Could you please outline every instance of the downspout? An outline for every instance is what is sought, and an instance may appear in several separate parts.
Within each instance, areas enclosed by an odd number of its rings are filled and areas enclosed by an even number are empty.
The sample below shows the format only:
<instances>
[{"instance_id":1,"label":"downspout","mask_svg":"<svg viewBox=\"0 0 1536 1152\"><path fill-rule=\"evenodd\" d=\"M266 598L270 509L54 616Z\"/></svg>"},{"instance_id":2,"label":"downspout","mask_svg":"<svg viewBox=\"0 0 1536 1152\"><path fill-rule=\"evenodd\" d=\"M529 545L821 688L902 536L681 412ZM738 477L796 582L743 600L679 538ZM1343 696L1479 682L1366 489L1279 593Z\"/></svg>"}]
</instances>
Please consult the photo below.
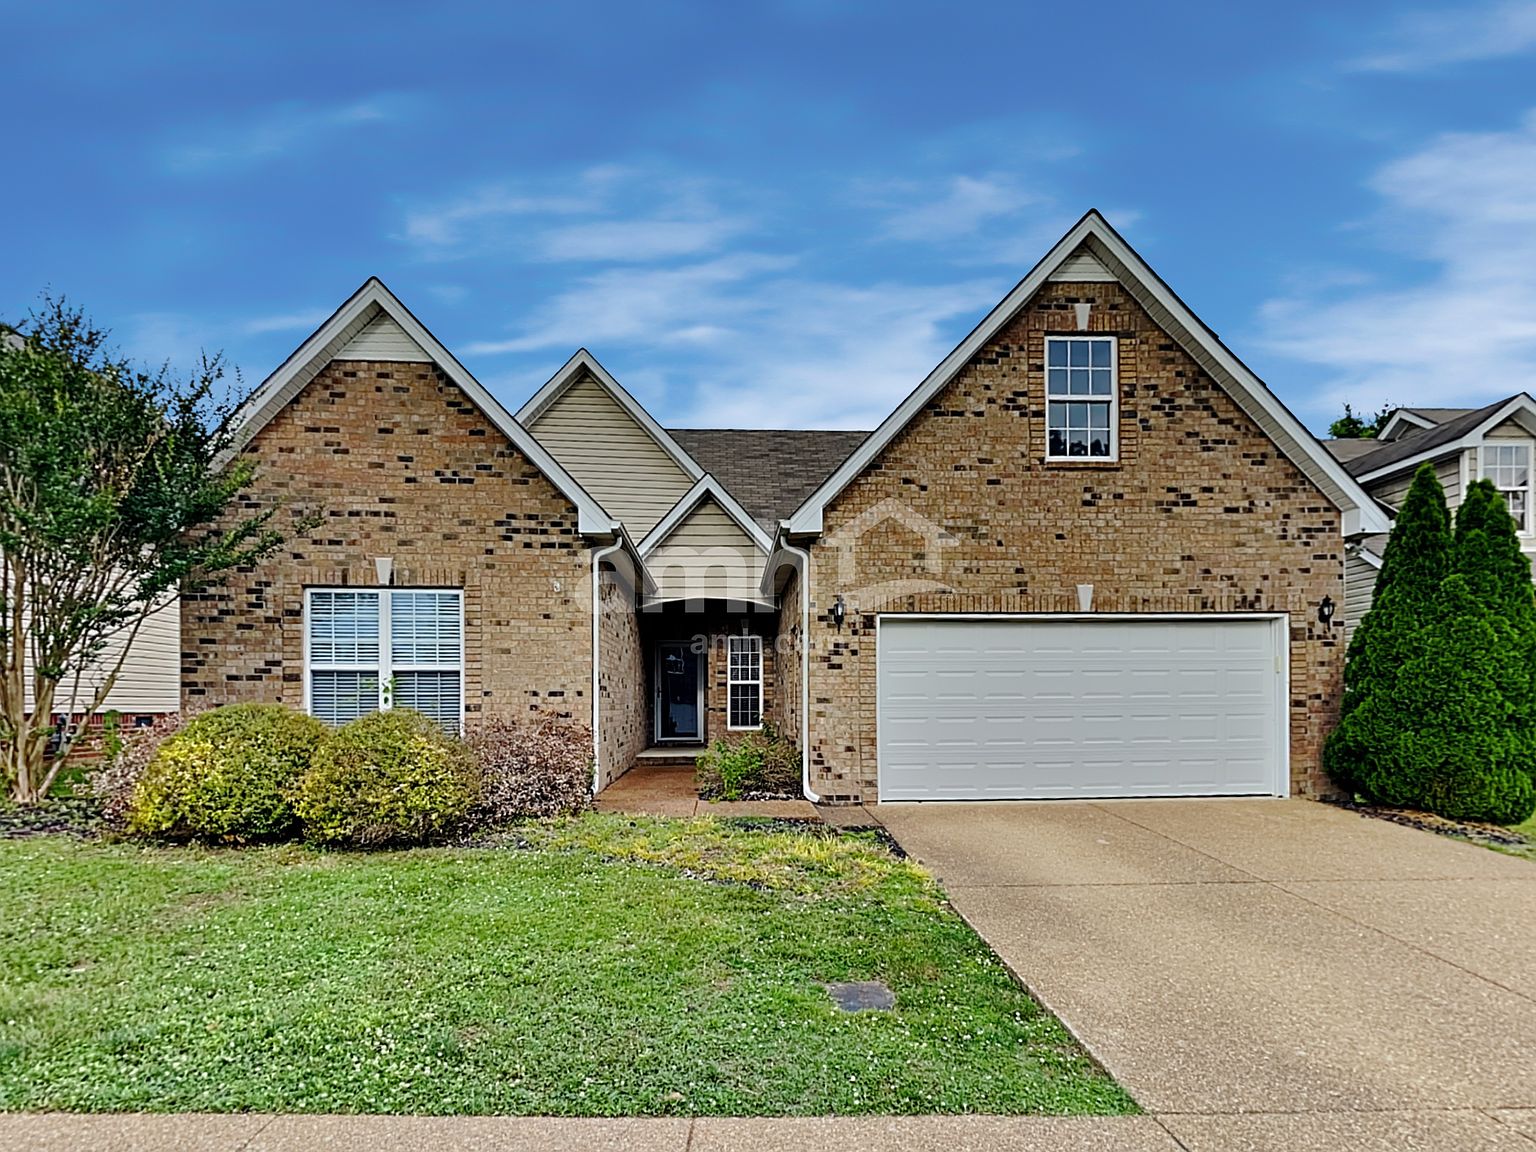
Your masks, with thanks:
<instances>
[{"instance_id":1,"label":"downspout","mask_svg":"<svg viewBox=\"0 0 1536 1152\"><path fill-rule=\"evenodd\" d=\"M791 545L787 540L782 542L782 549L800 558L801 628L801 745L802 755L802 789L804 797L813 804L820 803L821 797L812 789L810 781L809 716L809 663L810 640L809 634L810 604L809 576L810 572L810 556L808 550Z\"/></svg>"},{"instance_id":2,"label":"downspout","mask_svg":"<svg viewBox=\"0 0 1536 1152\"><path fill-rule=\"evenodd\" d=\"M624 539L621 533L614 544L593 550L592 573L592 638L591 705L594 761L592 785L592 796L596 797L601 788L602 774L601 752L600 653L601 567L604 560L623 548Z\"/></svg>"}]
</instances>

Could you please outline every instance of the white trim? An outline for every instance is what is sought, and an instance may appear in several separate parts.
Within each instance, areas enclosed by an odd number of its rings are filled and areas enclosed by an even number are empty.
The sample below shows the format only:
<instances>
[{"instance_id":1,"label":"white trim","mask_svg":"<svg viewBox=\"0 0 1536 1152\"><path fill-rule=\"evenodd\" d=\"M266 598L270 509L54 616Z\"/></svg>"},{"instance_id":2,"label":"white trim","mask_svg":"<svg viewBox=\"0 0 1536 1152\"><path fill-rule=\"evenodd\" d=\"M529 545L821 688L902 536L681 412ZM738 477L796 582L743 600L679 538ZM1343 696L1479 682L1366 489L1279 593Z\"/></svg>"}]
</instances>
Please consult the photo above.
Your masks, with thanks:
<instances>
[{"instance_id":1,"label":"white trim","mask_svg":"<svg viewBox=\"0 0 1536 1152\"><path fill-rule=\"evenodd\" d=\"M1405 457L1359 476L1357 480L1364 484L1412 469L1425 462L1440 459L1454 452L1479 447L1486 431L1523 410L1532 419L1532 426L1536 429L1536 401L1527 394L1521 393L1509 399L1492 414L1458 439L1447 441L1417 454Z\"/></svg>"},{"instance_id":2,"label":"white trim","mask_svg":"<svg viewBox=\"0 0 1536 1152\"><path fill-rule=\"evenodd\" d=\"M797 535L821 533L825 507L878 457L888 444L967 363L1015 317L1055 271L1079 246L1087 243L1095 256L1113 270L1132 294L1164 312L1171 326L1170 335L1221 383L1240 408L1256 419L1285 455L1343 511L1345 536L1389 531L1390 522L1362 487L1247 367L1181 301L1097 211L1089 211L1035 267L923 381L860 446L789 518L789 531Z\"/></svg>"},{"instance_id":3,"label":"white trim","mask_svg":"<svg viewBox=\"0 0 1536 1152\"><path fill-rule=\"evenodd\" d=\"M810 689L810 598L811 558L808 549L798 548L785 542L781 546L784 551L799 557L800 565L799 576L801 608L800 658L802 663L800 683L800 747L802 763L802 795L813 804L819 804L822 798L810 785L810 722L809 711Z\"/></svg>"},{"instance_id":4,"label":"white trim","mask_svg":"<svg viewBox=\"0 0 1536 1152\"><path fill-rule=\"evenodd\" d=\"M1118 339L1115 335L1076 332L1072 333L1050 333L1045 336L1044 351L1045 454L1043 458L1046 464L1064 463L1075 464L1090 463L1111 464L1119 462L1119 444L1118 425L1120 414L1119 407ZM1109 343L1110 349L1111 390L1108 397L1089 395L1084 396L1054 395L1050 392L1049 380L1052 369L1050 362L1050 346L1055 341L1068 346L1068 360L1072 343L1091 343L1096 341ZM1050 406L1059 403L1108 404L1109 453L1105 456L1052 455L1050 451ZM1070 363L1063 371L1071 372Z\"/></svg>"},{"instance_id":5,"label":"white trim","mask_svg":"<svg viewBox=\"0 0 1536 1152\"><path fill-rule=\"evenodd\" d=\"M766 555L772 549L772 539L712 474L704 473L639 543L638 550L642 558L649 556L674 530L678 528L706 497L712 497L752 539L754 544Z\"/></svg>"},{"instance_id":6,"label":"white trim","mask_svg":"<svg viewBox=\"0 0 1536 1152\"><path fill-rule=\"evenodd\" d=\"M1274 738L1280 753L1270 795L1283 799L1290 795L1291 740L1290 735L1290 703L1291 689L1289 612L1188 612L1184 613L1152 612L1029 613L1007 612L989 613L887 612L875 614L875 649L876 789L878 803L917 801L887 801L883 792L883 778L880 771L881 717L878 665L881 629L885 620L1095 622L1217 620L1244 621L1265 620L1270 622L1276 658ZM935 799L924 803L964 802Z\"/></svg>"},{"instance_id":7,"label":"white trim","mask_svg":"<svg viewBox=\"0 0 1536 1152\"><path fill-rule=\"evenodd\" d=\"M393 692L387 688L397 671L412 672L457 672L460 686L459 697L458 732L462 734L465 726L467 695L465 600L463 588L440 586L313 585L304 587L302 628L303 644L303 707L306 715L312 715L312 676L315 671L372 673L377 677L375 711L390 711L394 706ZM378 598L378 659L373 665L360 662L331 662L317 668L311 657L311 609L314 593L372 594ZM452 595L457 600L459 629L459 658L456 664L435 662L395 665L393 658L392 614L394 594L429 593Z\"/></svg>"},{"instance_id":8,"label":"white trim","mask_svg":"<svg viewBox=\"0 0 1536 1152\"><path fill-rule=\"evenodd\" d=\"M764 682L765 674L763 637L757 634L728 635L725 654L726 664L726 709L727 731L754 731L762 729L764 705ZM757 723L752 725L737 725L732 722L732 708L731 689L737 685L755 684L757 689ZM750 641L755 644L757 659L757 676L755 681L734 679L732 663L732 647L738 641Z\"/></svg>"},{"instance_id":9,"label":"white trim","mask_svg":"<svg viewBox=\"0 0 1536 1152\"><path fill-rule=\"evenodd\" d=\"M1435 423L1423 417L1417 415L1404 408L1400 408L1393 411L1384 425L1378 430L1376 438L1379 442L1384 443L1392 442L1397 438L1394 431L1400 421L1421 430L1436 427Z\"/></svg>"},{"instance_id":10,"label":"white trim","mask_svg":"<svg viewBox=\"0 0 1536 1152\"><path fill-rule=\"evenodd\" d=\"M706 472L648 412L597 360L587 349L581 347L515 414L516 420L525 427L531 427L554 402L588 373L652 439L676 463L694 480L701 478Z\"/></svg>"},{"instance_id":11,"label":"white trim","mask_svg":"<svg viewBox=\"0 0 1536 1152\"><path fill-rule=\"evenodd\" d=\"M603 771L601 737L601 615L602 563L627 545L627 537L622 537L613 544L592 550L592 580L591 607L592 611L591 656L591 704L593 752L593 775L591 791L594 799L602 789Z\"/></svg>"},{"instance_id":12,"label":"white trim","mask_svg":"<svg viewBox=\"0 0 1536 1152\"><path fill-rule=\"evenodd\" d=\"M444 347L376 276L370 278L263 382L237 414L236 452L245 445L310 382L353 337L382 313L394 320L468 397L493 424L578 510L578 530L585 535L609 536L615 532L617 523L510 413Z\"/></svg>"}]
</instances>

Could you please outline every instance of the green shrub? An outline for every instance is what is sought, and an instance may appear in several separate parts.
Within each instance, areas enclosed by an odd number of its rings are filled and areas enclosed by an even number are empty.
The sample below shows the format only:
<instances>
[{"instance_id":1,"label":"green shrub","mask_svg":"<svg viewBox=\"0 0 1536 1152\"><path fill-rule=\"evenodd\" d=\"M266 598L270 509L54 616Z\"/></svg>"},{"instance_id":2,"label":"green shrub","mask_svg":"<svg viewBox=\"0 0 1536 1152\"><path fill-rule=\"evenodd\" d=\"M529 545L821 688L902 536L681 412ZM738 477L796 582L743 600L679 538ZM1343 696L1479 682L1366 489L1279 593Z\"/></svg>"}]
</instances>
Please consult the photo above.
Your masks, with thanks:
<instances>
[{"instance_id":1,"label":"green shrub","mask_svg":"<svg viewBox=\"0 0 1536 1152\"><path fill-rule=\"evenodd\" d=\"M125 822L130 833L171 840L197 839L236 843L280 839L292 834L295 824L294 797L300 779L327 733L318 720L280 705L239 704L204 712L161 741L151 732L141 745L130 740L129 749L153 749L130 791Z\"/></svg>"},{"instance_id":2,"label":"green shrub","mask_svg":"<svg viewBox=\"0 0 1536 1152\"><path fill-rule=\"evenodd\" d=\"M799 754L794 745L779 737L772 725L765 724L760 730L735 734L715 741L696 760L696 783L700 797L712 800L737 800L745 798L799 797L801 782L801 766Z\"/></svg>"},{"instance_id":3,"label":"green shrub","mask_svg":"<svg viewBox=\"0 0 1536 1152\"><path fill-rule=\"evenodd\" d=\"M333 732L313 759L301 783L297 807L305 839L321 844L361 847L421 843L442 835L460 823L479 798L481 779L475 759L463 742L446 734L435 722L415 710L401 708L366 715Z\"/></svg>"},{"instance_id":4,"label":"green shrub","mask_svg":"<svg viewBox=\"0 0 1536 1152\"><path fill-rule=\"evenodd\" d=\"M1372 606L1356 627L1348 649L1340 720L1324 746L1324 766L1335 783L1349 793L1363 792L1362 779L1375 770L1386 740L1401 726L1411 727L1418 718L1404 706L1396 685L1406 660L1417 650L1419 631L1433 621L1441 583L1451 570L1452 534L1443 489L1431 464L1420 467L1393 525L1375 586Z\"/></svg>"},{"instance_id":5,"label":"green shrub","mask_svg":"<svg viewBox=\"0 0 1536 1152\"><path fill-rule=\"evenodd\" d=\"M1359 790L1374 802L1436 813L1447 818L1509 824L1521 823L1536 810L1536 790L1532 784L1528 740L1511 715L1520 684L1528 679L1528 670L1508 645L1496 618L1481 598L1473 593L1468 577L1455 573L1442 583L1435 620L1419 632L1415 653L1402 664L1396 701L1369 700L1357 711L1357 718L1373 750L1359 777Z\"/></svg>"}]
</instances>

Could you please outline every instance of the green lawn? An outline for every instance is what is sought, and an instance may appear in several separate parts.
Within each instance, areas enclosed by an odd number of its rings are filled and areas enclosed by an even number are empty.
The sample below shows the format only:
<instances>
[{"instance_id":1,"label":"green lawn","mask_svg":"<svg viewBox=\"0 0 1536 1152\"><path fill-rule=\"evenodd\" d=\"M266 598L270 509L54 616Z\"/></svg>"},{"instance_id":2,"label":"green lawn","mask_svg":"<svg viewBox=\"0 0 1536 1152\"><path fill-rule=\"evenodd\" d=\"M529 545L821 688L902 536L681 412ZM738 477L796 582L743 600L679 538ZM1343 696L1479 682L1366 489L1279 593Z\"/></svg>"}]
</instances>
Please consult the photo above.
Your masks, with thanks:
<instances>
[{"instance_id":1,"label":"green lawn","mask_svg":"<svg viewBox=\"0 0 1536 1152\"><path fill-rule=\"evenodd\" d=\"M0 1110L167 1110L606 1115L976 1112L1108 1113L1134 1111L1133 1103L1014 982L922 871L868 840L734 826L591 816L561 826L532 828L502 846L365 855L327 854L291 847L240 850L150 849L52 836L0 842ZM834 1010L819 982L882 978L896 991L896 1011L846 1016Z\"/></svg>"}]
</instances>

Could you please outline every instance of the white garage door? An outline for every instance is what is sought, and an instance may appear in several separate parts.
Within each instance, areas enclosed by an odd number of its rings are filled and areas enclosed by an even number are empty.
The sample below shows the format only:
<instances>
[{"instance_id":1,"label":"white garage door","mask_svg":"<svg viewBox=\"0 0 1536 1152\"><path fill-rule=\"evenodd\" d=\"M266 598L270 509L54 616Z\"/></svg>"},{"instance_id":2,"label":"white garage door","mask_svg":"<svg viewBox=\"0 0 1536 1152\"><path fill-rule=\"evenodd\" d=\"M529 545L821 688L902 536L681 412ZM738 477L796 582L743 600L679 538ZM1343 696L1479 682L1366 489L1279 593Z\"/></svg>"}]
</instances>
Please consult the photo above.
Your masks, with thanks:
<instances>
[{"instance_id":1,"label":"white garage door","mask_svg":"<svg viewBox=\"0 0 1536 1152\"><path fill-rule=\"evenodd\" d=\"M878 644L878 769L881 800L914 800L1284 794L1286 787L1285 696L1281 655L1284 622L1263 617L937 619L887 616L880 620Z\"/></svg>"}]
</instances>

